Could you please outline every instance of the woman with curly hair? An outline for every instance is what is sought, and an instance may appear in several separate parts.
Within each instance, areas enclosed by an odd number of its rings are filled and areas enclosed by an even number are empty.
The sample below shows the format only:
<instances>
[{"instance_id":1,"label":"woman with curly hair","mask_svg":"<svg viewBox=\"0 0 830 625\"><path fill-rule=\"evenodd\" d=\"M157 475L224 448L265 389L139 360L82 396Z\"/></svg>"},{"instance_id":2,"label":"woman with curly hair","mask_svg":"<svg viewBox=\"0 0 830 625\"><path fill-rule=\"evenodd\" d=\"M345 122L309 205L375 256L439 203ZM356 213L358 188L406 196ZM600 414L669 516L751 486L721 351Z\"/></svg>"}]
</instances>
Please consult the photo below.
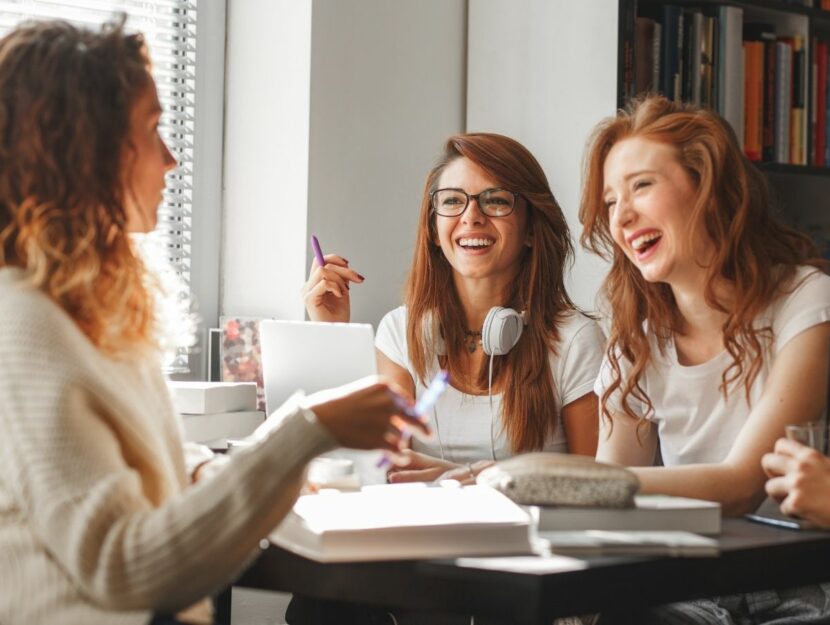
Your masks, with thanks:
<instances>
[{"instance_id":1,"label":"woman with curly hair","mask_svg":"<svg viewBox=\"0 0 830 625\"><path fill-rule=\"evenodd\" d=\"M582 243L612 262L603 288L612 317L606 357L595 389L600 399L601 427L597 459L631 466L640 479L643 491L720 501L727 516L754 511L764 499L765 475L760 462L789 424L819 419L826 408L830 330L830 280L821 270L823 265L809 239L775 220L770 190L762 173L744 157L731 128L717 114L652 95L598 125L587 153L580 218L584 226ZM782 616L783 597L761 607L701 601L690 622L725 622L716 615L744 610ZM825 591L816 589L813 603L802 604L805 623L824 606Z\"/></svg>"},{"instance_id":2,"label":"woman with curly hair","mask_svg":"<svg viewBox=\"0 0 830 625\"><path fill-rule=\"evenodd\" d=\"M0 40L0 435L0 621L5 625L50 623L81 624L210 622L210 604L204 598L224 587L256 553L258 544L289 511L302 485L305 464L316 455L337 446L398 449L403 423L424 430L417 418L400 414L402 404L393 384L374 379L287 403L268 420L256 442L232 458L212 459L203 449L185 448L160 367L160 334L154 312L154 282L137 255L131 235L153 229L166 175L177 164L157 131L161 110L141 35L126 34L118 23L95 33L58 22L26 24Z\"/></svg>"}]
</instances>

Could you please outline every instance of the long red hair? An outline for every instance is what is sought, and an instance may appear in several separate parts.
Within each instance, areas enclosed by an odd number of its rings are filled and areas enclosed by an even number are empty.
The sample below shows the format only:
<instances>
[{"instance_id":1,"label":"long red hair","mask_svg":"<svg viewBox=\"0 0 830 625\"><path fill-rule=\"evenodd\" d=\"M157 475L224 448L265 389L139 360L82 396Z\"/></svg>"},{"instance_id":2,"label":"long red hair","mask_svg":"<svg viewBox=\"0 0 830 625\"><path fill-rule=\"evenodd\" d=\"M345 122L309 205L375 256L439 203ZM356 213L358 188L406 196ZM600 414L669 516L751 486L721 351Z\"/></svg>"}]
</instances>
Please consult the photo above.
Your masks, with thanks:
<instances>
[{"instance_id":1,"label":"long red hair","mask_svg":"<svg viewBox=\"0 0 830 625\"><path fill-rule=\"evenodd\" d=\"M441 333L447 354L438 356L440 366L449 370L451 379L461 379L460 354L464 347L466 320L454 285L452 268L436 243L435 218L430 207L430 193L436 189L444 169L456 159L466 157L487 173L500 187L520 193L527 205L531 247L525 248L516 281L502 305L527 311L529 321L519 342L508 354L494 359L494 385L503 389L502 420L511 447L515 452L541 449L555 426L554 389L548 355L559 339L558 325L564 315L576 309L564 287L564 269L572 262L573 248L565 218L552 193L542 168L529 151L513 139L498 134L472 133L451 136L446 142L442 156L427 177L422 200L412 269L407 282L405 296L408 314L407 333L410 357L418 378L423 382L436 355L435 342L428 337ZM485 363L474 382L478 388L486 388L489 363Z\"/></svg>"},{"instance_id":2,"label":"long red hair","mask_svg":"<svg viewBox=\"0 0 830 625\"><path fill-rule=\"evenodd\" d=\"M613 242L603 196L603 166L611 148L620 141L635 136L675 147L678 161L691 177L698 191L692 208L690 236L702 230L713 243L714 254L706 266L704 297L709 306L728 314L722 329L724 344L733 361L722 374L721 392L726 395L732 386L743 382L748 402L749 391L762 366L765 348L771 336L771 329L754 327L753 323L792 278L798 265L825 266L810 239L776 220L769 184L760 170L746 159L730 126L716 113L654 95L634 101L616 116L605 120L596 127L584 162L584 183L579 216L583 225L582 244L612 263L603 286L612 314L607 354L613 380L601 398L601 414L610 419L607 403L612 394L621 392L622 408L629 417L638 417L629 404L631 397L647 406L647 415L654 407L639 382L651 358L647 329L656 336L661 352L680 326L680 317L669 285L648 282ZM723 280L732 287L735 307L728 310L715 296L715 285ZM623 380L621 363L624 359L631 368Z\"/></svg>"},{"instance_id":3,"label":"long red hair","mask_svg":"<svg viewBox=\"0 0 830 625\"><path fill-rule=\"evenodd\" d=\"M127 234L123 173L132 103L149 83L148 58L142 36L124 34L121 24L109 24L98 34L60 21L25 24L0 40L0 266L24 268L30 281L64 309L95 346L110 354L156 344L152 283Z\"/></svg>"}]
</instances>

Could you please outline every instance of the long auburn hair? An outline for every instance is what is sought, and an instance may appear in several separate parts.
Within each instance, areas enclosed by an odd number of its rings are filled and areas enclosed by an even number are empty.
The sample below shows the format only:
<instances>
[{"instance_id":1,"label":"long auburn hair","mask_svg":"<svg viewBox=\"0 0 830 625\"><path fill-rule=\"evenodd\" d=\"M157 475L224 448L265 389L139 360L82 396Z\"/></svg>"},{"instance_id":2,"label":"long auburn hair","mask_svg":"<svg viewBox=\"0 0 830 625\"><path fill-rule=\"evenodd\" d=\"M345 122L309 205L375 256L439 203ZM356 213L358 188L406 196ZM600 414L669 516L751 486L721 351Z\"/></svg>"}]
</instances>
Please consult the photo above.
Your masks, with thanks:
<instances>
[{"instance_id":1,"label":"long auburn hair","mask_svg":"<svg viewBox=\"0 0 830 625\"><path fill-rule=\"evenodd\" d=\"M128 236L125 210L124 163L131 158L128 141L131 106L149 82L149 61L142 36L123 33L124 18L104 26L98 34L60 21L27 23L0 40L0 267L22 267L29 281L62 308L96 347L112 355L138 347L155 347L152 283Z\"/></svg>"},{"instance_id":2,"label":"long auburn hair","mask_svg":"<svg viewBox=\"0 0 830 625\"><path fill-rule=\"evenodd\" d=\"M768 182L760 170L746 159L730 125L712 111L650 95L631 102L626 109L600 123L595 130L584 161L584 183L579 218L584 227L580 243L612 263L603 286L612 315L607 354L613 380L601 398L602 418L612 418L607 403L612 394L621 391L622 407L627 417L638 418L629 404L630 397L646 406L646 416L653 411L653 404L639 383L652 357L646 331L654 333L661 353L681 326L680 316L670 287L662 283L648 283L637 268L613 242L603 196L605 160L614 145L624 139L637 137L674 146L676 157L696 186L697 194L691 210L689 237L703 231L713 244L714 253L706 266L704 297L708 306L728 314L722 328L724 344L733 361L723 372L720 390L726 397L731 387L743 385L749 403L751 386L762 368L765 348L772 336L770 328L753 327L753 322L792 279L798 265L825 267L810 239L779 222L774 215L774 205ZM725 280L733 289L734 305L730 310L715 296L716 284ZM623 380L621 363L624 359L631 368Z\"/></svg>"},{"instance_id":3,"label":"long auburn hair","mask_svg":"<svg viewBox=\"0 0 830 625\"><path fill-rule=\"evenodd\" d=\"M518 451L540 449L555 426L554 411L554 391L548 352L555 350L559 335L558 326L565 314L576 309L564 287L564 270L573 260L573 247L565 218L550 188L542 168L529 151L516 141L498 134L471 133L451 136L446 142L443 153L427 177L422 200L412 269L406 285L407 336L411 361L419 379L423 382L436 355L441 367L448 369L452 379L463 379L459 356L464 346L466 321L453 279L453 269L436 243L435 216L431 210L430 193L435 190L446 167L458 158L466 157L489 175L500 187L520 193L526 206L531 247L526 247L520 259L520 270L503 305L527 312L529 322L516 346L507 355L494 359L493 383L503 389L502 422L512 449ZM489 363L483 363L475 384L481 389L487 385ZM446 347L446 355L438 355L434 338L440 334Z\"/></svg>"}]
</instances>

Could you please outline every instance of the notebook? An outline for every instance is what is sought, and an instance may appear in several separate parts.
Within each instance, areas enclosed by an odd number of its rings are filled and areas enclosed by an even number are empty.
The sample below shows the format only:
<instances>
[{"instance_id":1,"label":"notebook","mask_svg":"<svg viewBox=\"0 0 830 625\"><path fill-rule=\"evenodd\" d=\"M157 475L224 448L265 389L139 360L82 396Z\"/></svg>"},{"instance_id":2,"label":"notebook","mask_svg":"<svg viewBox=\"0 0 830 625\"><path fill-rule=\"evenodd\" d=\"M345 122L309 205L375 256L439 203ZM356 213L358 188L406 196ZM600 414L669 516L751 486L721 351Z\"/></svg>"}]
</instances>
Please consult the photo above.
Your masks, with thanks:
<instances>
[{"instance_id":1,"label":"notebook","mask_svg":"<svg viewBox=\"0 0 830 625\"><path fill-rule=\"evenodd\" d=\"M307 394L345 384L377 373L372 326L367 324L327 323L298 321L264 320L259 323L266 404L268 414L274 411L297 390L302 390Z\"/></svg>"},{"instance_id":2,"label":"notebook","mask_svg":"<svg viewBox=\"0 0 830 625\"><path fill-rule=\"evenodd\" d=\"M699 534L718 535L721 530L721 519L722 513L720 504L703 500L662 495L636 495L635 507L626 509L608 508L552 507L538 507L539 531L604 530L670 530L692 532Z\"/></svg>"},{"instance_id":3,"label":"notebook","mask_svg":"<svg viewBox=\"0 0 830 625\"><path fill-rule=\"evenodd\" d=\"M300 497L293 509L268 539L283 548L308 558L323 562L414 559L462 556L531 553L530 518L522 508L500 493L486 486L452 487L433 487L420 484L367 486L362 492L309 495Z\"/></svg>"}]
</instances>

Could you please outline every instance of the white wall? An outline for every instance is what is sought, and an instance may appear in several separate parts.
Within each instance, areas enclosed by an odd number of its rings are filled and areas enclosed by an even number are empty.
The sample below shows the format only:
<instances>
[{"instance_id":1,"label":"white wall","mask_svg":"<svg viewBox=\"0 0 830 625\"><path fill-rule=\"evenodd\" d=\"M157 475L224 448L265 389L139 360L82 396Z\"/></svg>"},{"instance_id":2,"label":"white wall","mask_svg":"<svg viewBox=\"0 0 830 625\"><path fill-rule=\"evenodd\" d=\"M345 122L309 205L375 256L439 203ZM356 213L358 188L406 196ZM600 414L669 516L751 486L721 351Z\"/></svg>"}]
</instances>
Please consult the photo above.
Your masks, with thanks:
<instances>
[{"instance_id":1,"label":"white wall","mask_svg":"<svg viewBox=\"0 0 830 625\"><path fill-rule=\"evenodd\" d=\"M223 235L222 252L221 314L240 316L274 316L282 318L300 318L303 312L298 292L305 272L306 211L308 184L308 139L311 18L311 0L241 0L228 3L226 60L226 104Z\"/></svg>"},{"instance_id":2,"label":"white wall","mask_svg":"<svg viewBox=\"0 0 830 625\"><path fill-rule=\"evenodd\" d=\"M464 130L465 102L466 0L420 0L416 2L380 0L245 0L228 3L227 102L222 314L303 318L299 292L311 259L307 234L317 233L324 251L342 253L367 281L352 290L352 320L377 323L383 314L400 302L401 286L411 259L417 213L425 177L447 135Z\"/></svg>"},{"instance_id":3,"label":"white wall","mask_svg":"<svg viewBox=\"0 0 830 625\"><path fill-rule=\"evenodd\" d=\"M411 261L418 212L426 174L437 157L445 137L464 129L466 21L466 0L420 0L416 2L381 0L315 0L313 6L310 175L308 227L318 236L325 251L340 252L367 281L352 290L352 320L376 324L384 313L401 303L401 288Z\"/></svg>"},{"instance_id":4,"label":"white wall","mask_svg":"<svg viewBox=\"0 0 830 625\"><path fill-rule=\"evenodd\" d=\"M576 262L567 282L569 292L578 305L588 309L595 309L595 298L607 269L605 263L581 250L577 243L581 230L578 220L582 157L590 131L601 118L614 114L616 108L618 0L592 0L588 2L571 2L543 0L474 0L469 3L467 131L493 131L509 135L524 144L539 160L547 175L553 191L565 214L577 249Z\"/></svg>"}]
</instances>

